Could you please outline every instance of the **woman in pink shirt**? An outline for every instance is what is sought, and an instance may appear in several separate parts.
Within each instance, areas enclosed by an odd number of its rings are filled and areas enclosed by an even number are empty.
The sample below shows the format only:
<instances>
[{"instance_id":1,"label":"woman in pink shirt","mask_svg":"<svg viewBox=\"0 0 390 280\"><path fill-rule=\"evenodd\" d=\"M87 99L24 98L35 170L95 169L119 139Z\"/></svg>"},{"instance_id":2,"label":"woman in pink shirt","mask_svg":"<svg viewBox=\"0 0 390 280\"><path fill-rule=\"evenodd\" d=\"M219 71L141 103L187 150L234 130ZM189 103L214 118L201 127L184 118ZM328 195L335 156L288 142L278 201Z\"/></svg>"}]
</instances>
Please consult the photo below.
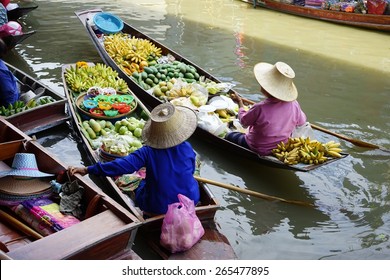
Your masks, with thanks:
<instances>
[{"instance_id":1,"label":"woman in pink shirt","mask_svg":"<svg viewBox=\"0 0 390 280\"><path fill-rule=\"evenodd\" d=\"M243 102L240 96L232 96L236 100L239 106L238 118L240 122L247 130L245 134L240 132L231 132L227 134L225 138L230 141L252 150L261 155L270 155L272 150L282 141L286 142L296 127L305 124L306 120L306 115L301 109L299 104L296 100L298 93L293 81L295 73L291 67L283 62L278 62L273 65L265 62L254 65L254 74L261 87L261 92L266 98L265 100L255 104L247 111L243 107Z\"/></svg>"}]
</instances>

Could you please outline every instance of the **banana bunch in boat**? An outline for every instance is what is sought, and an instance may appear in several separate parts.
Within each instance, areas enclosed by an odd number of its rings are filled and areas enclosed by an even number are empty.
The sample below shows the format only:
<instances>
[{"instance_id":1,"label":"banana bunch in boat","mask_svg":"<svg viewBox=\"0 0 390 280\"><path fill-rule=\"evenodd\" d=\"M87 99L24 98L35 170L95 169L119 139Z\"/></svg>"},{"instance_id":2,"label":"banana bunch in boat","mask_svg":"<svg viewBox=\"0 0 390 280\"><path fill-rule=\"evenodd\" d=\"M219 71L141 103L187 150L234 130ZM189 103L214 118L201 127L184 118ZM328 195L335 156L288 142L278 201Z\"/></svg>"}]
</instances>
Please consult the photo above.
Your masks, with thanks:
<instances>
[{"instance_id":1,"label":"banana bunch in boat","mask_svg":"<svg viewBox=\"0 0 390 280\"><path fill-rule=\"evenodd\" d=\"M339 153L342 152L340 145L341 144L334 141L330 141L326 143L322 143L317 140L311 140L308 136L307 138L301 137L289 138L287 143L281 142L278 144L276 148L272 150L272 154L280 160L286 164L290 165L294 165L299 163L312 164L320 164L326 162L328 159L328 157L334 157L338 158L343 156Z\"/></svg>"},{"instance_id":2,"label":"banana bunch in boat","mask_svg":"<svg viewBox=\"0 0 390 280\"><path fill-rule=\"evenodd\" d=\"M127 92L129 91L127 83L123 79L119 78L118 72L117 72L110 67L104 64L98 63L92 66L86 64L81 66L71 67L67 68L65 74L64 74L66 82L68 86L73 92L77 93L86 92L89 88L94 87L98 87L105 88L110 87L114 89L119 92Z\"/></svg>"},{"instance_id":3,"label":"banana bunch in boat","mask_svg":"<svg viewBox=\"0 0 390 280\"><path fill-rule=\"evenodd\" d=\"M129 35L122 33L118 33L110 35L104 35L104 47L107 52L112 59L121 67L123 71L129 75L132 75L133 72L142 72L144 67L153 65L157 63L157 59L161 56L162 51L160 47L155 46L152 42L146 39L131 37Z\"/></svg>"},{"instance_id":4,"label":"banana bunch in boat","mask_svg":"<svg viewBox=\"0 0 390 280\"><path fill-rule=\"evenodd\" d=\"M324 144L323 145L324 152L326 156L328 156L338 158L342 157L342 155L340 154L342 151L342 149L340 147L340 142L330 141Z\"/></svg>"},{"instance_id":5,"label":"banana bunch in boat","mask_svg":"<svg viewBox=\"0 0 390 280\"><path fill-rule=\"evenodd\" d=\"M236 112L232 110L226 109L218 109L214 111L223 122L229 122L235 119L236 119Z\"/></svg>"},{"instance_id":6,"label":"banana bunch in boat","mask_svg":"<svg viewBox=\"0 0 390 280\"><path fill-rule=\"evenodd\" d=\"M27 109L29 109L23 101L19 100L14 103L15 104L10 104L7 106L1 106L0 109L0 116L6 116L6 117L23 111Z\"/></svg>"},{"instance_id":7,"label":"banana bunch in boat","mask_svg":"<svg viewBox=\"0 0 390 280\"><path fill-rule=\"evenodd\" d=\"M48 96L44 96L38 99L39 100L32 99L26 103L25 102L21 100L17 100L14 104L10 104L7 106L1 106L0 109L0 116L10 116L21 112L27 110L34 108L38 106L48 104L55 101L54 97Z\"/></svg>"}]
</instances>

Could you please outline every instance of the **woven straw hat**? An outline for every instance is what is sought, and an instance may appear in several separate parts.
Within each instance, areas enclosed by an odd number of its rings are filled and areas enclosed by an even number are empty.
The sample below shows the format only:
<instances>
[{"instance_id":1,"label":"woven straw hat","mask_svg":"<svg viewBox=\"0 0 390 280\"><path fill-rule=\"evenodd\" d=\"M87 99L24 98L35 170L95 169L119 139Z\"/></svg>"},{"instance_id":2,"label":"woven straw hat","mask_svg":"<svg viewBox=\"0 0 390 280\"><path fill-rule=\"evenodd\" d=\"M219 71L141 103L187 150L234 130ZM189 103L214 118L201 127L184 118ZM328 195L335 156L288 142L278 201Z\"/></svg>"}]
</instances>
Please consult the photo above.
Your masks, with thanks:
<instances>
[{"instance_id":1,"label":"woven straw hat","mask_svg":"<svg viewBox=\"0 0 390 280\"><path fill-rule=\"evenodd\" d=\"M28 153L16 153L14 157L11 170L2 174L4 176L11 176L34 177L43 177L54 176L54 174L45 173L40 171L39 171L36 160L35 155L36 154Z\"/></svg>"},{"instance_id":2,"label":"woven straw hat","mask_svg":"<svg viewBox=\"0 0 390 280\"><path fill-rule=\"evenodd\" d=\"M293 82L293 78L295 77L295 73L291 67L287 64L283 62L278 62L274 65L267 63L263 62L255 65L254 68L254 74L257 80L261 87L265 89L269 94L276 98L280 100L289 102L295 100L298 96L298 92Z\"/></svg>"},{"instance_id":3,"label":"woven straw hat","mask_svg":"<svg viewBox=\"0 0 390 280\"><path fill-rule=\"evenodd\" d=\"M8 176L0 179L0 192L4 194L15 195L21 195L26 196L39 194L48 191L51 187L49 178L31 178L25 177L24 179L21 177Z\"/></svg>"},{"instance_id":4,"label":"woven straw hat","mask_svg":"<svg viewBox=\"0 0 390 280\"><path fill-rule=\"evenodd\" d=\"M16 195L23 195L36 194L45 191L51 187L48 179L44 180L40 179L40 177L47 177L55 175L42 172L38 170L36 159L34 154L28 153L17 153L13 159L12 168L10 168L3 162L1 162L0 167L0 191L4 193Z\"/></svg>"},{"instance_id":5,"label":"woven straw hat","mask_svg":"<svg viewBox=\"0 0 390 280\"><path fill-rule=\"evenodd\" d=\"M150 119L146 123L143 129L142 137L145 144L151 147L159 149L169 148L177 145L187 140L194 132L197 126L197 117L195 112L190 108L182 106L175 106L168 102L156 106L152 111Z\"/></svg>"}]
</instances>

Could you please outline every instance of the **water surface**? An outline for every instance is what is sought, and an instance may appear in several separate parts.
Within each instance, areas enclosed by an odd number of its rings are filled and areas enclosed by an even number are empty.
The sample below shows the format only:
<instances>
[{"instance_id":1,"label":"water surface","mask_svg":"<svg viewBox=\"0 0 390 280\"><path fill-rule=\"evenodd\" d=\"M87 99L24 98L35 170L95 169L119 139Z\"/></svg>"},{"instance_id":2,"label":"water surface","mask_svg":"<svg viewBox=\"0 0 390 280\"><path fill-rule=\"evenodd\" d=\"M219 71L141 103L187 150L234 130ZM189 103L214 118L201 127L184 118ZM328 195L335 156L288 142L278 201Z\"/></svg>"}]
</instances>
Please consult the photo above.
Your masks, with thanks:
<instances>
[{"instance_id":1,"label":"water surface","mask_svg":"<svg viewBox=\"0 0 390 280\"><path fill-rule=\"evenodd\" d=\"M222 0L179 1L175 0L120 0L112 2L94 1L34 1L40 6L23 20L24 30L37 30L36 34L17 47L6 59L32 75L41 78L49 86L62 94L61 65L81 60L97 62L102 61L73 11L100 7L119 16L125 21L183 55L224 81L232 82L243 95L254 100L262 100L252 69L257 62L285 61L294 68L301 107L307 114L309 121L336 132L390 149L390 100L390 45L389 34L306 19L257 8L240 1ZM272 168L232 155L198 139L190 140L204 162L200 173L204 177L271 195L314 203L314 208L271 202L214 186L209 186L222 206L215 217L221 232L226 235L240 259L390 259L390 194L390 154L379 150L368 150L328 135L321 135L323 141L334 140L341 142L343 150L350 154L347 158L306 173ZM82 146L78 144L67 126L63 126L54 133L42 135L41 142L70 164L83 164ZM147 254L141 246L140 254Z\"/></svg>"}]
</instances>

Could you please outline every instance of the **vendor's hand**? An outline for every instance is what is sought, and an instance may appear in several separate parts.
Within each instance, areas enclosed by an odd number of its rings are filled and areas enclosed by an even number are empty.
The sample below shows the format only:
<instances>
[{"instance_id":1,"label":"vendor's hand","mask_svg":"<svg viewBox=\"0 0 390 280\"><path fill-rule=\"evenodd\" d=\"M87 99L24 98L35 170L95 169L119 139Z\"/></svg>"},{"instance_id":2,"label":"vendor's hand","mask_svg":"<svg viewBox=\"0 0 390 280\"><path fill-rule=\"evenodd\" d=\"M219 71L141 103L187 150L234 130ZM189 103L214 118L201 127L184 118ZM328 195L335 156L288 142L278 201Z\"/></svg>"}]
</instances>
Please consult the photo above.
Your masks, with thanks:
<instances>
[{"instance_id":1,"label":"vendor's hand","mask_svg":"<svg viewBox=\"0 0 390 280\"><path fill-rule=\"evenodd\" d=\"M242 99L240 96L234 93L231 94L231 99L235 101L236 101L236 102L239 106L240 108L244 106Z\"/></svg>"},{"instance_id":2,"label":"vendor's hand","mask_svg":"<svg viewBox=\"0 0 390 280\"><path fill-rule=\"evenodd\" d=\"M72 176L77 173L79 173L81 175L86 175L88 172L87 167L76 167L70 166L69 168L68 166L68 171L71 176Z\"/></svg>"}]
</instances>

